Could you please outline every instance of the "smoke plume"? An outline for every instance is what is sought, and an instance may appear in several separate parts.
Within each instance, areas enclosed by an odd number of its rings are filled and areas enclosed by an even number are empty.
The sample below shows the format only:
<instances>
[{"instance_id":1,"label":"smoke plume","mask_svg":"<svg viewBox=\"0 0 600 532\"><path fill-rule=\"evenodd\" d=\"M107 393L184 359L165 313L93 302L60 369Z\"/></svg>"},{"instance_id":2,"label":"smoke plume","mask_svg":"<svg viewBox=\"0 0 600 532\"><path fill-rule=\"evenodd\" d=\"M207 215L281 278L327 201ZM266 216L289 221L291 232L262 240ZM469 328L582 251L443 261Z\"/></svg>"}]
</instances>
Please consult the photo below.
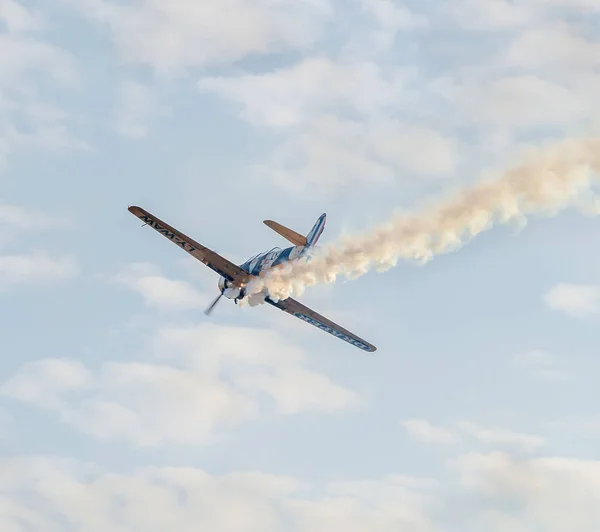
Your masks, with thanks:
<instances>
[{"instance_id":1,"label":"smoke plume","mask_svg":"<svg viewBox=\"0 0 600 532\"><path fill-rule=\"evenodd\" d=\"M537 214L553 215L570 206L576 207L586 214L594 215L600 213L600 201L593 195L592 186L594 181L600 179L600 138L561 141L529 154L525 161L493 179L487 178L475 185L459 190L448 198L414 212L406 212L395 215L389 222L370 231L343 239L320 249L308 259L286 264L248 283L247 293L253 296L253 304L267 293L275 300L282 300L293 295L301 295L307 287L322 283L333 283L341 274L353 280L372 270L385 271L395 266L400 258L425 263L437 255L457 250L480 233L498 224L515 223L526 224L526 215Z\"/></svg>"}]
</instances>

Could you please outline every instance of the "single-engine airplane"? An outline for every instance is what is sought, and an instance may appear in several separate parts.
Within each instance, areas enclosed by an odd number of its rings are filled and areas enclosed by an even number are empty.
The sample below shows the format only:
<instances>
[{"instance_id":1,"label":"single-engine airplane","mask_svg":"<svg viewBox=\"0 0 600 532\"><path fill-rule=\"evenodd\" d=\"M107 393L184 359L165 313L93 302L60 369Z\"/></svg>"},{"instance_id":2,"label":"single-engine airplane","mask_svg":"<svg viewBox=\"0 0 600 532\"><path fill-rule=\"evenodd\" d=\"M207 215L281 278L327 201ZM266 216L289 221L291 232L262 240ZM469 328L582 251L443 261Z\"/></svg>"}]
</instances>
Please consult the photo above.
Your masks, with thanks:
<instances>
[{"instance_id":1,"label":"single-engine airplane","mask_svg":"<svg viewBox=\"0 0 600 532\"><path fill-rule=\"evenodd\" d=\"M148 225L170 240L201 262L220 275L218 282L220 294L205 312L208 316L222 296L233 299L235 303L247 296L245 287L252 279L260 276L270 269L305 256L315 246L323 231L326 219L326 213L320 216L308 234L304 236L272 220L264 220L265 224L294 245L285 249L277 247L254 256L238 266L197 242L138 206L129 206L129 211ZM374 352L376 347L290 297L276 302L267 296L265 302L345 341L358 348L368 352Z\"/></svg>"}]
</instances>

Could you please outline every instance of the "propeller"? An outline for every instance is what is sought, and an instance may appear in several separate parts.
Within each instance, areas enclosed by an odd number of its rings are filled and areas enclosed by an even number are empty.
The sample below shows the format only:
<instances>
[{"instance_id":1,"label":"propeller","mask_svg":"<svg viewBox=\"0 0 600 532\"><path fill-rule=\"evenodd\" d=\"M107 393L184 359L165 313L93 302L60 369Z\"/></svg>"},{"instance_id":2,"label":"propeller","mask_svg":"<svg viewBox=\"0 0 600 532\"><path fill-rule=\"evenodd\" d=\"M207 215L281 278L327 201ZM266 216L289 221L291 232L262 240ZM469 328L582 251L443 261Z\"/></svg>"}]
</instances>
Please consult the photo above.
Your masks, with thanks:
<instances>
[{"instance_id":1,"label":"propeller","mask_svg":"<svg viewBox=\"0 0 600 532\"><path fill-rule=\"evenodd\" d=\"M207 316L209 316L216 305L223 295L223 293L221 293L204 312Z\"/></svg>"}]
</instances>

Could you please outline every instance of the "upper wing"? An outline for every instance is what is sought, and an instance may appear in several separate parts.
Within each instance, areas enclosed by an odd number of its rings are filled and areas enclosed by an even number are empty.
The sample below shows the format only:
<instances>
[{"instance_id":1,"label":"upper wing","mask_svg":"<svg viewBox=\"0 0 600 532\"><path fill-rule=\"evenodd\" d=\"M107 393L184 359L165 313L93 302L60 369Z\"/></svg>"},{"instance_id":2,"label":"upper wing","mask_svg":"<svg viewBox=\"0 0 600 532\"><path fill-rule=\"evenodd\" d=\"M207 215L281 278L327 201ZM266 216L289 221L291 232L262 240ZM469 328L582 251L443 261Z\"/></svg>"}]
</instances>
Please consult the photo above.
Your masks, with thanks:
<instances>
[{"instance_id":1,"label":"upper wing","mask_svg":"<svg viewBox=\"0 0 600 532\"><path fill-rule=\"evenodd\" d=\"M321 315L295 300L290 298L277 302L275 302L268 297L264 300L278 308L310 324L365 351L372 352L376 351L376 347L362 339Z\"/></svg>"},{"instance_id":2,"label":"upper wing","mask_svg":"<svg viewBox=\"0 0 600 532\"><path fill-rule=\"evenodd\" d=\"M187 236L141 208L136 206L129 206L128 210L151 227L179 246L211 269L235 284L238 285L247 283L253 276L246 272L236 265L209 249L203 246Z\"/></svg>"}]
</instances>

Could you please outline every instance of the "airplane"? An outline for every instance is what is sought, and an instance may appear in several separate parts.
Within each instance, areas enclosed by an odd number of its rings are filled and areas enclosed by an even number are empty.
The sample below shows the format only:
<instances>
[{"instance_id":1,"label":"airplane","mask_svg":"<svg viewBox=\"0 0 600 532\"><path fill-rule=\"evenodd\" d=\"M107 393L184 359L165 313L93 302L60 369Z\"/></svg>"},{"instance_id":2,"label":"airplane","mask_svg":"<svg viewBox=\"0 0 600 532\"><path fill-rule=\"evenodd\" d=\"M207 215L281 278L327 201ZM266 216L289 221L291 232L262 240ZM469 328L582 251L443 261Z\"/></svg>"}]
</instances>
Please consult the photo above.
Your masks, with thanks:
<instances>
[{"instance_id":1,"label":"airplane","mask_svg":"<svg viewBox=\"0 0 600 532\"><path fill-rule=\"evenodd\" d=\"M138 218L177 245L198 260L220 275L218 282L219 295L206 310L205 314L209 315L217 303L223 296L237 303L247 295L245 287L252 279L263 275L271 269L290 261L294 261L306 256L314 248L322 233L326 222L326 213L320 216L308 234L304 236L272 220L262 222L294 245L284 249L277 247L252 257L240 265L236 265L161 220L139 206L129 206L128 210ZM376 347L335 323L290 297L276 302L267 295L264 300L271 305L367 352L376 352Z\"/></svg>"}]
</instances>

